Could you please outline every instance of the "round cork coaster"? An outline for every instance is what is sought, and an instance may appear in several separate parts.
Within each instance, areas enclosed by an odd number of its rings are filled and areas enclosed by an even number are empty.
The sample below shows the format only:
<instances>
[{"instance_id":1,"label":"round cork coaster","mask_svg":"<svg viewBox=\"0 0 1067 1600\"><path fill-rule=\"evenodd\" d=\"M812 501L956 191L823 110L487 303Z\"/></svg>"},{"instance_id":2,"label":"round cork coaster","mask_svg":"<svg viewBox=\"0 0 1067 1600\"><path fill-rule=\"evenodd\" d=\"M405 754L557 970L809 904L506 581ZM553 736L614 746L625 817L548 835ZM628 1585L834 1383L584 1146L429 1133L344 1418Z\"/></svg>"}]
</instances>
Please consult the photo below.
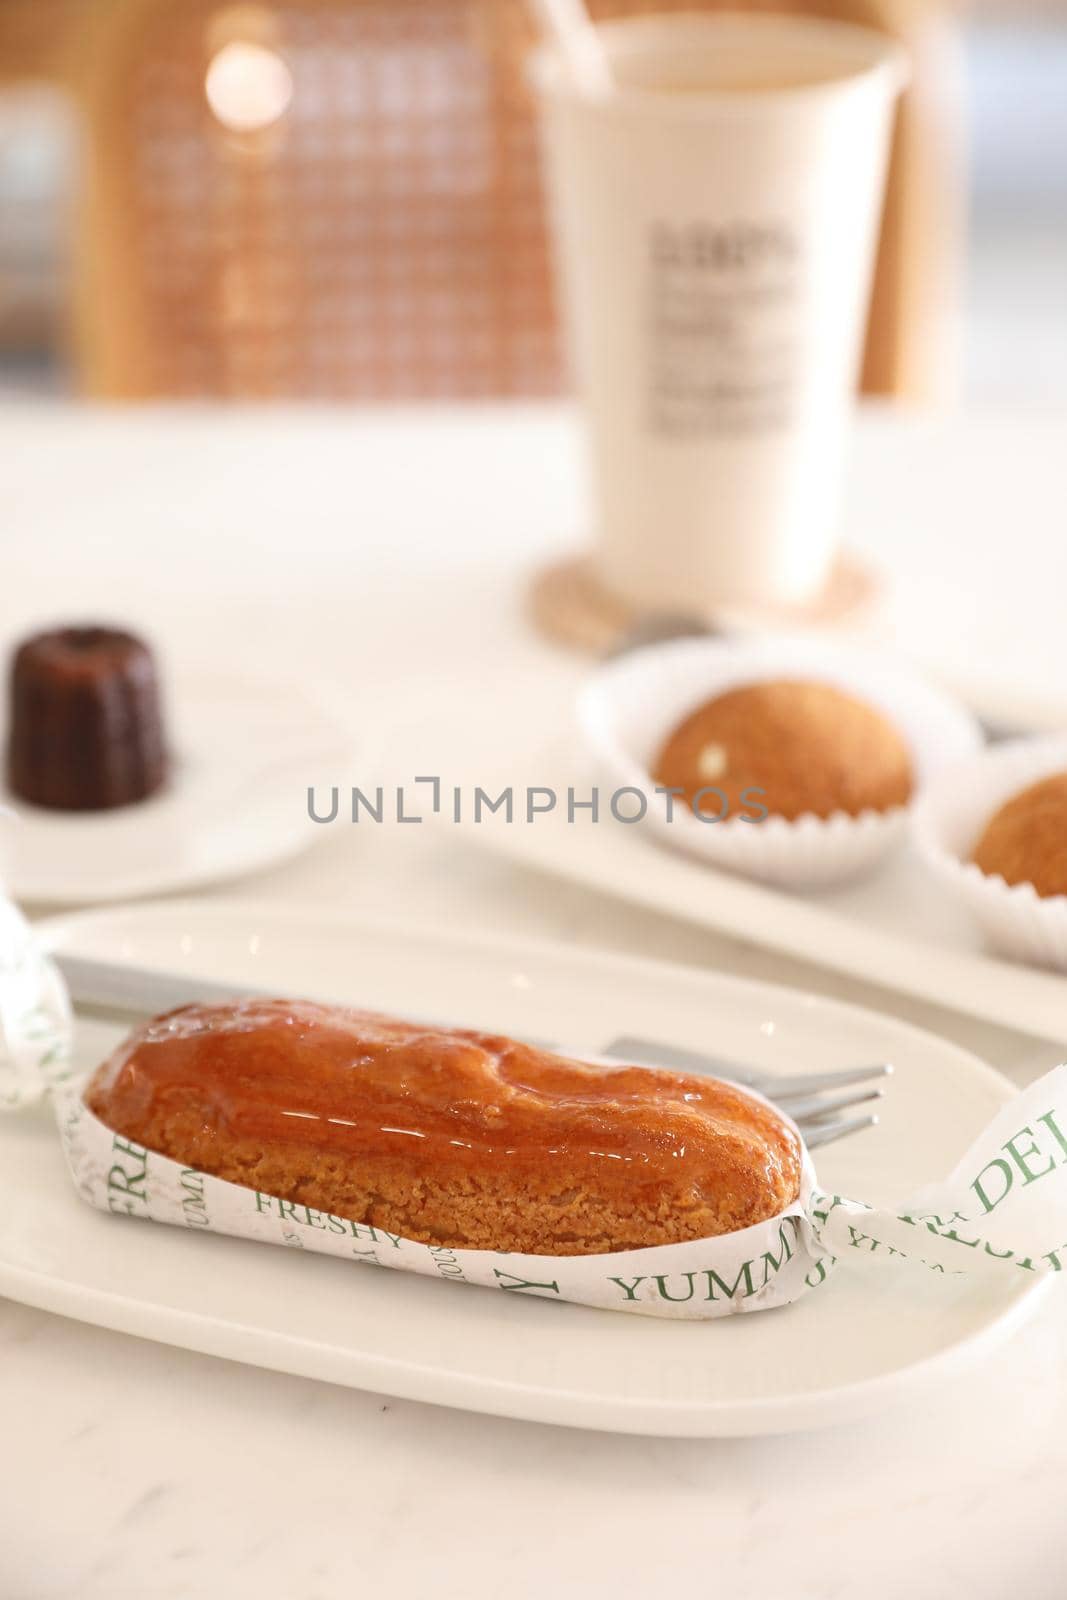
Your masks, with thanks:
<instances>
[{"instance_id":1,"label":"round cork coaster","mask_svg":"<svg viewBox=\"0 0 1067 1600\"><path fill-rule=\"evenodd\" d=\"M527 595L530 614L538 631L554 641L590 654L605 654L647 617L640 609L603 590L595 575L592 559L587 553L564 558L537 572ZM842 553L823 593L803 606L725 606L709 623L737 630L768 628L782 629L835 628L855 623L871 609L882 587L877 574L853 553Z\"/></svg>"}]
</instances>

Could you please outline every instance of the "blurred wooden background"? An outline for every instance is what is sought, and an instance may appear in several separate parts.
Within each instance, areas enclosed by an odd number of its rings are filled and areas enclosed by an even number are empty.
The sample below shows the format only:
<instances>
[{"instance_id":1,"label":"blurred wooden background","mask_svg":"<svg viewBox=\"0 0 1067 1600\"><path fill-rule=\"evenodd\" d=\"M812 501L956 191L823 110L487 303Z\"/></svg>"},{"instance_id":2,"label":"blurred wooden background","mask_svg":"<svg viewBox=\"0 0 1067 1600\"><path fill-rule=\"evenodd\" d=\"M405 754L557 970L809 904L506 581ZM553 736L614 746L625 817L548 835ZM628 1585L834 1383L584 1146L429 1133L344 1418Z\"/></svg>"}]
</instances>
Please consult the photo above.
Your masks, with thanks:
<instances>
[{"instance_id":1,"label":"blurred wooden background","mask_svg":"<svg viewBox=\"0 0 1067 1600\"><path fill-rule=\"evenodd\" d=\"M285 0L278 4L223 4L214 0L0 0L0 79L56 81L77 106L81 129L69 335L81 387L90 395L123 398L156 396L405 398L551 395L563 381L541 202L536 133L521 64L533 36L522 0ZM897 131L864 370L866 391L917 400L941 392L962 204L951 0L750 0L750 9L810 11L873 25L905 40L917 70ZM694 6L694 0L593 0L597 17Z\"/></svg>"}]
</instances>

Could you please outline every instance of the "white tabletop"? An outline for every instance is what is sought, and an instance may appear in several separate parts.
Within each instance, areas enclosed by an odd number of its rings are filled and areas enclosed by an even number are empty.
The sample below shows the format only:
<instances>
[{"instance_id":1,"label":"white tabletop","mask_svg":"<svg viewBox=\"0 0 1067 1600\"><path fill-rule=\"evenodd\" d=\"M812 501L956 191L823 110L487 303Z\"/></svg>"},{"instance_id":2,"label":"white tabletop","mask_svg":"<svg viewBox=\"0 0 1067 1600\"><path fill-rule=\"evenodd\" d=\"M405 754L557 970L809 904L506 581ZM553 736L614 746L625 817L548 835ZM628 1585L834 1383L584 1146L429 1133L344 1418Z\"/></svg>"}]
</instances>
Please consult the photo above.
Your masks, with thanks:
<instances>
[{"instance_id":1,"label":"white tabletop","mask_svg":"<svg viewBox=\"0 0 1067 1600\"><path fill-rule=\"evenodd\" d=\"M998 1599L1019 1584L1038 1600L1054 1594L1067 1544L1061 1513L1067 1482L1067 1331L1058 1296L1012 1345L929 1405L848 1429L780 1440L693 1443L606 1437L490 1420L344 1391L139 1342L0 1301L0 1410L4 1423L0 1593L8 1600L225 1594L232 1600L329 1600L344 1584L395 1597L636 1593L671 1582L710 1585L738 1600L845 1596ZM534 639L522 618L522 577L581 533L580 479L571 416L561 410L84 413L48 406L0 409L6 443L0 645L39 622L78 615L133 622L174 660L299 675L337 687L359 736L359 776L369 784L440 765L445 777L476 784L478 773L449 769L450 732L477 716L489 741L497 719L527 718L540 728L566 716L584 664ZM968 672L987 702L1008 683L1012 708L1055 714L1065 555L1053 537L1063 420L975 418L932 424L871 415L859 430L848 518L850 541L894 573L888 604L874 626L957 680ZM1054 1048L572 890L475 853L442 829L332 826L309 855L228 893L346 905L436 924L531 933L777 979L886 1008L974 1048L1022 1083L1057 1059Z\"/></svg>"}]
</instances>

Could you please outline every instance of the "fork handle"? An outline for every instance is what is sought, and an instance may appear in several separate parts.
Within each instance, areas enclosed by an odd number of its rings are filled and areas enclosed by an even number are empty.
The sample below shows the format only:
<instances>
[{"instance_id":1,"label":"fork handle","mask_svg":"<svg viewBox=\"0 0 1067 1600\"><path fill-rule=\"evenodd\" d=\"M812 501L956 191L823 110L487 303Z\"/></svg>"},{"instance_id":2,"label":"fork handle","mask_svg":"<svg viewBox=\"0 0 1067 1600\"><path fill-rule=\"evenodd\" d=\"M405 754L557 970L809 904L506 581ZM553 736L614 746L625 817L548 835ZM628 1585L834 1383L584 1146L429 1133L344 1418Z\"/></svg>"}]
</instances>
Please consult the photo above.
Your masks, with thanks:
<instances>
[{"instance_id":1,"label":"fork handle","mask_svg":"<svg viewBox=\"0 0 1067 1600\"><path fill-rule=\"evenodd\" d=\"M51 955L66 982L72 1002L130 1014L151 1016L194 1003L214 1003L238 998L263 997L267 991L186 976L178 973L134 967L79 956L59 950Z\"/></svg>"}]
</instances>

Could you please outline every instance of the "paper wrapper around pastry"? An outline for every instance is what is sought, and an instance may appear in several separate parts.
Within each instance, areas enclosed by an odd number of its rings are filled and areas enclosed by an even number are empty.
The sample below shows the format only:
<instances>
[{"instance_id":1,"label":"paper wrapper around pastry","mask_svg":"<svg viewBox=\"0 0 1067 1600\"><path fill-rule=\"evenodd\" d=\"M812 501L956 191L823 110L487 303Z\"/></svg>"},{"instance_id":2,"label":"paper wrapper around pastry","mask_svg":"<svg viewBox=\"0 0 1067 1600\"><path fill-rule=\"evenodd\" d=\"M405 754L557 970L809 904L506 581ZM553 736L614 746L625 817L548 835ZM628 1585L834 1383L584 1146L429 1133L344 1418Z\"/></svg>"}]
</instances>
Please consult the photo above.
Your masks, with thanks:
<instances>
[{"instance_id":1,"label":"paper wrapper around pastry","mask_svg":"<svg viewBox=\"0 0 1067 1600\"><path fill-rule=\"evenodd\" d=\"M807 1153L799 1199L778 1217L742 1231L703 1240L604 1255L538 1256L430 1246L202 1174L113 1133L87 1109L76 1087L55 1091L54 1103L67 1160L79 1194L93 1206L115 1214L282 1245L502 1291L674 1319L703 1320L786 1305L826 1283L833 1269L863 1262L892 1274L907 1266L950 1280L985 1275L1004 1281L1067 1270L1067 1067L1059 1067L1006 1104L948 1178L898 1210L876 1207L821 1191Z\"/></svg>"},{"instance_id":2,"label":"paper wrapper around pastry","mask_svg":"<svg viewBox=\"0 0 1067 1600\"><path fill-rule=\"evenodd\" d=\"M71 1009L63 980L52 963L43 954L30 928L15 905L0 892L0 1110L11 1110L38 1100L44 1090L64 1083L70 1076Z\"/></svg>"}]
</instances>

